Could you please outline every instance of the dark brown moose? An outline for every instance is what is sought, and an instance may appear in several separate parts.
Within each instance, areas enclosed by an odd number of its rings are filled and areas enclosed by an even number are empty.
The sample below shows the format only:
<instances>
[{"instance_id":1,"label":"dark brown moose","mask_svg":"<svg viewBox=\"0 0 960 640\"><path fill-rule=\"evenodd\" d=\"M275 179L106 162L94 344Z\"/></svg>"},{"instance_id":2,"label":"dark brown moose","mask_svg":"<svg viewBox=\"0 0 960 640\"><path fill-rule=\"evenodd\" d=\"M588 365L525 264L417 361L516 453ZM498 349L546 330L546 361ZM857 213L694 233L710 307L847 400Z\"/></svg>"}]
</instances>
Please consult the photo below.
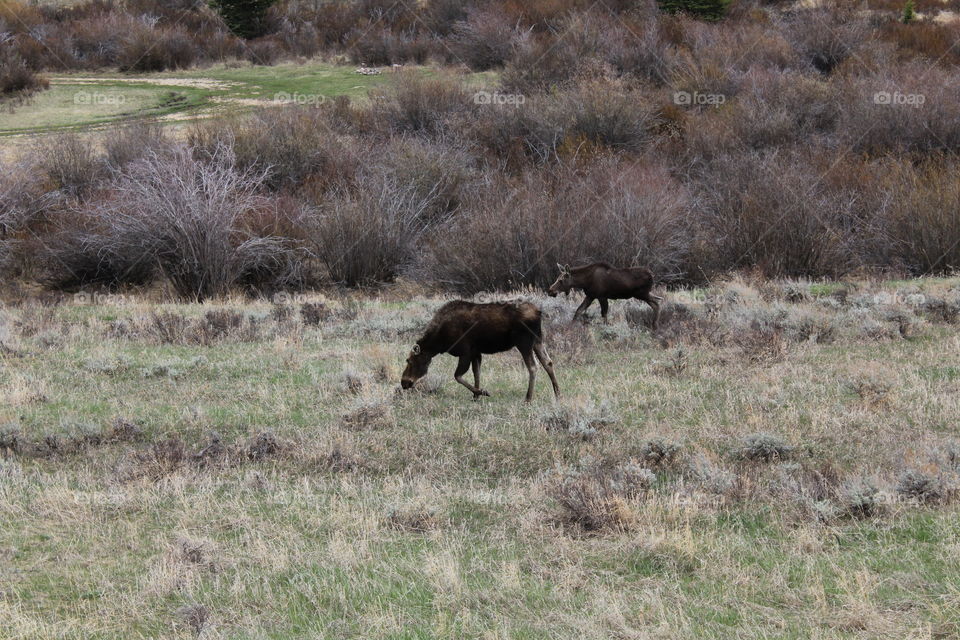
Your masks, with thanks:
<instances>
[{"instance_id":1,"label":"dark brown moose","mask_svg":"<svg viewBox=\"0 0 960 640\"><path fill-rule=\"evenodd\" d=\"M630 268L617 268L603 262L599 262L584 266L572 268L559 265L560 274L556 281L549 287L548 294L553 298L559 293L568 293L572 288L584 291L585 298L574 313L573 319L576 320L595 300L599 300L603 321L608 323L608 300L635 298L646 302L655 311L652 326L655 331L659 321L661 297L651 294L654 281L653 275L649 269L640 267Z\"/></svg>"},{"instance_id":2,"label":"dark brown moose","mask_svg":"<svg viewBox=\"0 0 960 640\"><path fill-rule=\"evenodd\" d=\"M540 309L532 303L475 303L457 300L443 305L435 314L424 333L411 350L401 380L402 389L410 389L417 380L425 376L432 360L437 354L448 353L460 358L454 374L455 380L471 391L475 398L491 395L480 387L480 369L483 355L503 352L514 348L518 349L530 374L526 398L528 402L532 399L536 374L535 356L550 377L555 396L559 397L559 390L552 363L543 346ZM470 384L462 378L472 365L475 384Z\"/></svg>"}]
</instances>

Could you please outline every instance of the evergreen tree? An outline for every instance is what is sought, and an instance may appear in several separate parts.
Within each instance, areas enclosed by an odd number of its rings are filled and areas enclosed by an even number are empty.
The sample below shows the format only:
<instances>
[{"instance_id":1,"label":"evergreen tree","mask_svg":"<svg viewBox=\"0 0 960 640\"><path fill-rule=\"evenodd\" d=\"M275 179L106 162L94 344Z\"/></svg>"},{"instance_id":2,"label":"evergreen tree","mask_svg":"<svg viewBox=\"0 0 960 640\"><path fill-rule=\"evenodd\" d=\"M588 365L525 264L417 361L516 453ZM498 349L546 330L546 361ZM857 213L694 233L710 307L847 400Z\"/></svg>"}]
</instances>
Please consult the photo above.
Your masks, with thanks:
<instances>
[{"instance_id":1,"label":"evergreen tree","mask_svg":"<svg viewBox=\"0 0 960 640\"><path fill-rule=\"evenodd\" d=\"M902 21L904 24L908 24L914 21L916 17L915 15L914 0L907 0L903 8L902 15Z\"/></svg>"},{"instance_id":2,"label":"evergreen tree","mask_svg":"<svg viewBox=\"0 0 960 640\"><path fill-rule=\"evenodd\" d=\"M730 4L731 0L658 0L658 4L663 11L670 13L687 13L700 18L713 21L721 19L725 14Z\"/></svg>"},{"instance_id":3,"label":"evergreen tree","mask_svg":"<svg viewBox=\"0 0 960 640\"><path fill-rule=\"evenodd\" d=\"M244 38L251 38L262 34L267 11L277 0L210 0L211 6L218 11L232 32L237 35Z\"/></svg>"}]
</instances>

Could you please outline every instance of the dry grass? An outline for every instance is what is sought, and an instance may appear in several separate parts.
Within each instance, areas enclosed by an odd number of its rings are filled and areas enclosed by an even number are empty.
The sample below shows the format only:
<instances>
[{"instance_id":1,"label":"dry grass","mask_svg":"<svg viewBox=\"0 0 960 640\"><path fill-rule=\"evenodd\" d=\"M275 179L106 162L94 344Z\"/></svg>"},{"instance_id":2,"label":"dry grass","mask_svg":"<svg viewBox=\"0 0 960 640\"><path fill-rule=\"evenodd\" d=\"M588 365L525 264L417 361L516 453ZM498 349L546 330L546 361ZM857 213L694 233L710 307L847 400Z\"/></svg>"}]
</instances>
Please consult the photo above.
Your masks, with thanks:
<instances>
[{"instance_id":1,"label":"dry grass","mask_svg":"<svg viewBox=\"0 0 960 640\"><path fill-rule=\"evenodd\" d=\"M958 443L957 327L916 296L951 300L960 282L948 279L901 283L725 282L703 291L669 292L662 335L651 337L639 310L614 302L611 327L566 325L575 302L534 297L550 311L546 334L566 400L557 406L541 393L531 407L523 404L525 371L515 354L487 357L482 376L494 395L476 403L452 379L453 359L438 358L424 391L396 394L397 372L410 345L441 299L343 299L317 295L278 304L222 299L213 304L160 304L145 298L119 298L102 305L9 305L0 310L0 340L20 355L0 354L0 560L12 570L0 576L0 610L6 638L148 637L280 637L635 637L784 638L951 637L956 620ZM773 330L786 347L778 358L752 358L743 345L767 340ZM165 317L169 340L148 329Z\"/></svg>"}]
</instances>

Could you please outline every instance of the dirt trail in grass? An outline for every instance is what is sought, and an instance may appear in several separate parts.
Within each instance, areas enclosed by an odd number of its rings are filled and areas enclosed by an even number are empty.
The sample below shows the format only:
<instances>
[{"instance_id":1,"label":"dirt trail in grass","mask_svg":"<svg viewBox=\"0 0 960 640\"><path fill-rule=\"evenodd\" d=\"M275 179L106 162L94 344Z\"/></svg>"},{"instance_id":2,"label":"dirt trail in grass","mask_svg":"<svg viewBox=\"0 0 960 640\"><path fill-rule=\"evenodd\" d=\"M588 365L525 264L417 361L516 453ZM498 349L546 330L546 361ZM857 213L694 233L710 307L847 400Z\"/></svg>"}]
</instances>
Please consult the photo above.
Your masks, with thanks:
<instances>
[{"instance_id":1,"label":"dirt trail in grass","mask_svg":"<svg viewBox=\"0 0 960 640\"><path fill-rule=\"evenodd\" d=\"M242 83L217 80L210 78L112 78L110 82L133 84L148 84L160 86L177 86L211 90L224 90L242 86ZM102 77L82 77L63 76L51 78L51 83L71 85L78 84L102 84L104 80Z\"/></svg>"}]
</instances>

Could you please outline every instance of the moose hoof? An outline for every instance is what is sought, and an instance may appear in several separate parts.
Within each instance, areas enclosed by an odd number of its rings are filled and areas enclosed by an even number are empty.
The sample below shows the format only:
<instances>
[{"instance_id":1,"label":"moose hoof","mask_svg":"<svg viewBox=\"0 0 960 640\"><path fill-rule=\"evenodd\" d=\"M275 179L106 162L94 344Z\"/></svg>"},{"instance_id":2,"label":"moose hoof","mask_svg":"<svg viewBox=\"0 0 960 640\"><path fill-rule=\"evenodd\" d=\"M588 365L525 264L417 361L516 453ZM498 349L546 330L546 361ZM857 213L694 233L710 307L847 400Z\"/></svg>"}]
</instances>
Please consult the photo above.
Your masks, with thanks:
<instances>
[{"instance_id":1,"label":"moose hoof","mask_svg":"<svg viewBox=\"0 0 960 640\"><path fill-rule=\"evenodd\" d=\"M490 397L490 393L487 391L482 389L475 392L474 393L474 400L479 400L479 398L484 396L486 397Z\"/></svg>"}]
</instances>

